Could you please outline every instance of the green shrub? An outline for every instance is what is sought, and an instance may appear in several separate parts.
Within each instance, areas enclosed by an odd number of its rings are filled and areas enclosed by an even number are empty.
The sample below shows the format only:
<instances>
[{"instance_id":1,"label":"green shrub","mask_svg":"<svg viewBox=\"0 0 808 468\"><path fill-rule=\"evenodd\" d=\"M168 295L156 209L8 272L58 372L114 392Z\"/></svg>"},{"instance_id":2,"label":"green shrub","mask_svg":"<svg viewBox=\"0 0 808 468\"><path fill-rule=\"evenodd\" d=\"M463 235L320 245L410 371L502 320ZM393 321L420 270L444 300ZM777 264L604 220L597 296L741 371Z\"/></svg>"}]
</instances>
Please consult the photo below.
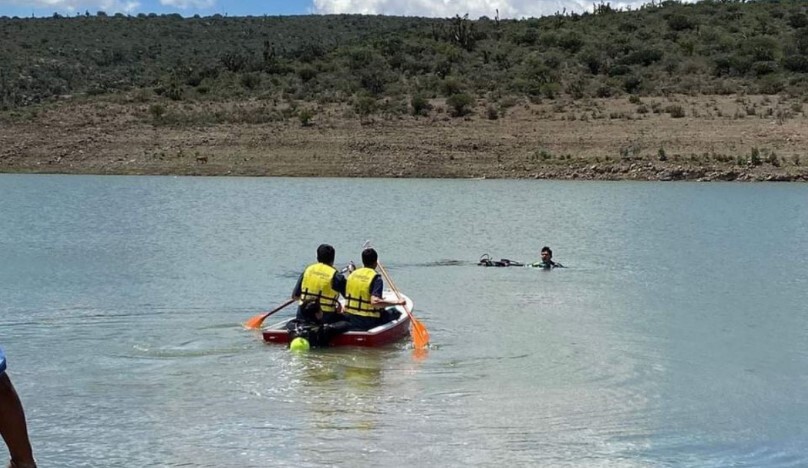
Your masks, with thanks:
<instances>
[{"instance_id":1,"label":"green shrub","mask_svg":"<svg viewBox=\"0 0 808 468\"><path fill-rule=\"evenodd\" d=\"M366 117L372 114L376 111L377 107L377 102L375 98L367 96L363 96L358 98L354 101L353 108L357 115L361 117Z\"/></svg>"},{"instance_id":2,"label":"green shrub","mask_svg":"<svg viewBox=\"0 0 808 468\"><path fill-rule=\"evenodd\" d=\"M593 47L587 47L580 52L578 56L579 61L586 67L590 74L597 75L602 70L604 61L601 53Z\"/></svg>"},{"instance_id":3,"label":"green shrub","mask_svg":"<svg viewBox=\"0 0 808 468\"><path fill-rule=\"evenodd\" d=\"M256 89L261 83L261 78L259 74L255 73L246 73L241 76L240 81L241 84L245 89L252 90Z\"/></svg>"},{"instance_id":4,"label":"green shrub","mask_svg":"<svg viewBox=\"0 0 808 468\"><path fill-rule=\"evenodd\" d=\"M682 31L695 28L697 23L693 17L682 14L670 14L665 18L668 25L671 30L676 31Z\"/></svg>"},{"instance_id":5,"label":"green shrub","mask_svg":"<svg viewBox=\"0 0 808 468\"><path fill-rule=\"evenodd\" d=\"M663 59L663 52L657 49L645 48L630 53L623 57L619 62L625 65L639 65L648 66Z\"/></svg>"},{"instance_id":6,"label":"green shrub","mask_svg":"<svg viewBox=\"0 0 808 468\"><path fill-rule=\"evenodd\" d=\"M623 64L619 64L613 66L608 69L608 76L613 77L626 75L631 73L631 67L627 65Z\"/></svg>"},{"instance_id":7,"label":"green shrub","mask_svg":"<svg viewBox=\"0 0 808 468\"><path fill-rule=\"evenodd\" d=\"M463 92L463 85L461 81L456 78L452 77L447 77L442 81L440 86L442 94L447 97L452 95L459 94Z\"/></svg>"},{"instance_id":8,"label":"green shrub","mask_svg":"<svg viewBox=\"0 0 808 468\"><path fill-rule=\"evenodd\" d=\"M579 78L572 81L568 83L565 91L571 97L576 100L581 99L586 96L586 82L583 78Z\"/></svg>"},{"instance_id":9,"label":"green shrub","mask_svg":"<svg viewBox=\"0 0 808 468\"><path fill-rule=\"evenodd\" d=\"M313 79L317 76L317 71L314 67L310 66L304 66L298 69L297 73L300 78L304 83L309 81Z\"/></svg>"},{"instance_id":10,"label":"green shrub","mask_svg":"<svg viewBox=\"0 0 808 468\"><path fill-rule=\"evenodd\" d=\"M596 91L596 96L600 98L607 98L612 96L613 94L613 90L610 86L606 85L600 85Z\"/></svg>"},{"instance_id":11,"label":"green shrub","mask_svg":"<svg viewBox=\"0 0 808 468\"><path fill-rule=\"evenodd\" d=\"M474 100L470 95L463 93L455 94L446 99L446 103L450 108L451 116L458 117L466 115L472 110L470 108Z\"/></svg>"},{"instance_id":12,"label":"green shrub","mask_svg":"<svg viewBox=\"0 0 808 468\"><path fill-rule=\"evenodd\" d=\"M433 107L429 101L425 96L419 94L412 96L411 100L412 114L417 116L422 115L424 116L429 114Z\"/></svg>"},{"instance_id":13,"label":"green shrub","mask_svg":"<svg viewBox=\"0 0 808 468\"><path fill-rule=\"evenodd\" d=\"M665 110L673 118L682 118L686 116L684 108L680 105L668 105Z\"/></svg>"},{"instance_id":14,"label":"green shrub","mask_svg":"<svg viewBox=\"0 0 808 468\"><path fill-rule=\"evenodd\" d=\"M370 67L370 68L363 70L359 73L359 80L362 87L369 92L377 96L382 94L385 90L388 79L386 69L375 67Z\"/></svg>"},{"instance_id":15,"label":"green shrub","mask_svg":"<svg viewBox=\"0 0 808 468\"><path fill-rule=\"evenodd\" d=\"M793 55L784 58L782 62L784 67L785 68L790 71L801 73L808 73L808 56L802 55Z\"/></svg>"},{"instance_id":16,"label":"green shrub","mask_svg":"<svg viewBox=\"0 0 808 468\"><path fill-rule=\"evenodd\" d=\"M624 79L623 83L623 87L627 93L633 93L637 91L640 87L643 81L639 77L635 76L629 76Z\"/></svg>"},{"instance_id":17,"label":"green shrub","mask_svg":"<svg viewBox=\"0 0 808 468\"><path fill-rule=\"evenodd\" d=\"M765 94L772 95L780 93L784 88L784 84L780 78L776 75L768 75L759 80L758 89L760 93Z\"/></svg>"},{"instance_id":18,"label":"green shrub","mask_svg":"<svg viewBox=\"0 0 808 468\"><path fill-rule=\"evenodd\" d=\"M796 29L803 28L808 26L808 17L805 13L801 12L795 12L790 15L788 22L791 26Z\"/></svg>"},{"instance_id":19,"label":"green shrub","mask_svg":"<svg viewBox=\"0 0 808 468\"><path fill-rule=\"evenodd\" d=\"M771 61L762 61L760 62L756 62L752 64L752 71L755 76L762 76L770 74L776 72L778 68L777 62Z\"/></svg>"},{"instance_id":20,"label":"green shrub","mask_svg":"<svg viewBox=\"0 0 808 468\"><path fill-rule=\"evenodd\" d=\"M298 118L302 126L307 127L311 125L311 119L314 117L315 113L312 109L301 109L298 114Z\"/></svg>"},{"instance_id":21,"label":"green shrub","mask_svg":"<svg viewBox=\"0 0 808 468\"><path fill-rule=\"evenodd\" d=\"M583 46L584 42L583 40L577 32L567 32L558 36L557 43L558 47L563 49L570 53L575 53Z\"/></svg>"},{"instance_id":22,"label":"green shrub","mask_svg":"<svg viewBox=\"0 0 808 468\"><path fill-rule=\"evenodd\" d=\"M780 43L775 36L755 36L747 39L742 44L741 51L745 54L751 57L753 61L775 61L780 51Z\"/></svg>"},{"instance_id":23,"label":"green shrub","mask_svg":"<svg viewBox=\"0 0 808 468\"><path fill-rule=\"evenodd\" d=\"M542 95L548 99L555 99L561 91L561 85L552 81L551 83L546 83L541 85L540 89Z\"/></svg>"},{"instance_id":24,"label":"green shrub","mask_svg":"<svg viewBox=\"0 0 808 468\"><path fill-rule=\"evenodd\" d=\"M749 163L753 166L759 166L762 162L760 156L760 152L758 148L757 147L753 147L750 154Z\"/></svg>"},{"instance_id":25,"label":"green shrub","mask_svg":"<svg viewBox=\"0 0 808 468\"><path fill-rule=\"evenodd\" d=\"M149 106L149 114L152 116L153 120L158 121L162 119L166 112L166 109L164 105L156 103Z\"/></svg>"}]
</instances>

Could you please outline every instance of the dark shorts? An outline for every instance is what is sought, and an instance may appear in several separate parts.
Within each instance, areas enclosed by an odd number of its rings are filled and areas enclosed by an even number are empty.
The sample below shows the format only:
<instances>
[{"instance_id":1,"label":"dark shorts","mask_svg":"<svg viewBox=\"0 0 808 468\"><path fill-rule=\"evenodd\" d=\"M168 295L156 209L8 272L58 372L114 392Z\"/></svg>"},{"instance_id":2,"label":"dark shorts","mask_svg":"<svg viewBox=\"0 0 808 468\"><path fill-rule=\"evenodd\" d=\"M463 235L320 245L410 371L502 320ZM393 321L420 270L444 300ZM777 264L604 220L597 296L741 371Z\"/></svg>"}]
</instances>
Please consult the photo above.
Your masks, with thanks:
<instances>
[{"instance_id":1,"label":"dark shorts","mask_svg":"<svg viewBox=\"0 0 808 468\"><path fill-rule=\"evenodd\" d=\"M366 331L376 327L382 323L380 318L369 317L347 314L347 318L350 325L350 330L359 331Z\"/></svg>"},{"instance_id":2,"label":"dark shorts","mask_svg":"<svg viewBox=\"0 0 808 468\"><path fill-rule=\"evenodd\" d=\"M346 320L346 315L334 312L332 313L327 313L323 314L323 323L330 324L341 322Z\"/></svg>"},{"instance_id":3,"label":"dark shorts","mask_svg":"<svg viewBox=\"0 0 808 468\"><path fill-rule=\"evenodd\" d=\"M323 313L323 323L333 323L342 321L347 319L345 315L334 312L330 312L326 313ZM300 320L305 320L305 317L302 315L300 305L298 308L295 319Z\"/></svg>"},{"instance_id":4,"label":"dark shorts","mask_svg":"<svg viewBox=\"0 0 808 468\"><path fill-rule=\"evenodd\" d=\"M351 330L362 331L366 331L389 322L398 318L401 314L394 308L390 307L381 311L379 318L368 317L346 314L347 319L351 326Z\"/></svg>"}]
</instances>

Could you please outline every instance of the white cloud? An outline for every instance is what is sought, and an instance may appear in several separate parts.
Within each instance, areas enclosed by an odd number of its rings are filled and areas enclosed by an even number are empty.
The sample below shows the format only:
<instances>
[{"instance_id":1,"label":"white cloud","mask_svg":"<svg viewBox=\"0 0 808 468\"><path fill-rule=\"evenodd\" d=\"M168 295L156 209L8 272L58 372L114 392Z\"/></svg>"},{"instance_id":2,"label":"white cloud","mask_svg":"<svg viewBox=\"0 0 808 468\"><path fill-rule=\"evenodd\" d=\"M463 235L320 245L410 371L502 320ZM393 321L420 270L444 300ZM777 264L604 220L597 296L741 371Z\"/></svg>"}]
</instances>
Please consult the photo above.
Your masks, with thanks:
<instances>
[{"instance_id":1,"label":"white cloud","mask_svg":"<svg viewBox=\"0 0 808 468\"><path fill-rule=\"evenodd\" d=\"M564 11L573 12L593 11L593 1L589 0L313 0L315 13L326 14L351 13L438 17L451 17L468 13L470 18L475 19L482 16L494 18L498 9L500 18L538 17ZM637 8L651 0L624 0L622 1L609 1L612 8Z\"/></svg>"},{"instance_id":2,"label":"white cloud","mask_svg":"<svg viewBox=\"0 0 808 468\"><path fill-rule=\"evenodd\" d=\"M160 5L175 7L181 9L187 9L191 8L204 9L211 8L215 4L215 0L160 0Z\"/></svg>"},{"instance_id":3,"label":"white cloud","mask_svg":"<svg viewBox=\"0 0 808 468\"><path fill-rule=\"evenodd\" d=\"M84 10L88 10L92 11L99 10L109 13L131 13L141 5L139 1L99 0L30 0L26 1L20 0L0 0L0 5L6 4L43 9L51 9L56 12L65 11L72 12Z\"/></svg>"}]
</instances>

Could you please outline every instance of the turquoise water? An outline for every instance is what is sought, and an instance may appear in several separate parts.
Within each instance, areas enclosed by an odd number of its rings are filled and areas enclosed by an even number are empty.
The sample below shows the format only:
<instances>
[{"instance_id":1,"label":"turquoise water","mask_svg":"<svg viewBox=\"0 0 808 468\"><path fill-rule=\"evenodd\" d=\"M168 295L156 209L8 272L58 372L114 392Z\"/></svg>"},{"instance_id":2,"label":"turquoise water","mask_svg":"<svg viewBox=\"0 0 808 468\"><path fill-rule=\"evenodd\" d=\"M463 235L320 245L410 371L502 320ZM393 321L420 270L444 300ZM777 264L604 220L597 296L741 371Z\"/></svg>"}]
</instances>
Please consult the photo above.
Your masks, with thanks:
<instances>
[{"instance_id":1,"label":"turquoise water","mask_svg":"<svg viewBox=\"0 0 808 468\"><path fill-rule=\"evenodd\" d=\"M558 466L805 466L808 462L808 313L808 185L778 184L134 177L1 175L0 184L0 342L7 350L10 374L23 398L36 454L42 467L173 466ZM416 359L406 341L385 349L335 349L299 355L261 343L257 335L240 329L239 322L283 302L321 241L334 244L339 265L358 259L361 245L370 238L398 286L415 301L415 314L431 332L433 344L425 359ZM475 264L481 254L533 262L545 243L567 269L483 268ZM285 310L269 321L290 316Z\"/></svg>"}]
</instances>

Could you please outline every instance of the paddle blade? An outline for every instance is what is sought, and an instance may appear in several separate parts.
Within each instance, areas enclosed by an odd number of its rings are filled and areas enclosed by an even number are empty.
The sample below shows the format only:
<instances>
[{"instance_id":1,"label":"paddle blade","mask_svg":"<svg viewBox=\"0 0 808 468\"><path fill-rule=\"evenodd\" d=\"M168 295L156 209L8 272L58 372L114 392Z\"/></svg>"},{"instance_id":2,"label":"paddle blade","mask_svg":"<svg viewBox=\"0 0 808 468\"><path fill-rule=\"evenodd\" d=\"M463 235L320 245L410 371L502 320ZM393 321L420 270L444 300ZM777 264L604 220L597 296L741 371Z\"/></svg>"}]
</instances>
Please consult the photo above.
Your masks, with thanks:
<instances>
[{"instance_id":1,"label":"paddle blade","mask_svg":"<svg viewBox=\"0 0 808 468\"><path fill-rule=\"evenodd\" d=\"M275 313L281 310L296 301L293 297L290 299L273 310L269 312L259 314L251 318L243 323L244 328L249 329L259 329L266 318Z\"/></svg>"},{"instance_id":2,"label":"paddle blade","mask_svg":"<svg viewBox=\"0 0 808 468\"><path fill-rule=\"evenodd\" d=\"M412 335L414 347L420 349L427 348L430 340L429 334L425 326L413 316L411 316L412 324Z\"/></svg>"},{"instance_id":3,"label":"paddle blade","mask_svg":"<svg viewBox=\"0 0 808 468\"><path fill-rule=\"evenodd\" d=\"M244 329L259 329L265 319L269 315L266 313L261 313L251 318L243 323Z\"/></svg>"},{"instance_id":4,"label":"paddle blade","mask_svg":"<svg viewBox=\"0 0 808 468\"><path fill-rule=\"evenodd\" d=\"M406 303L403 307L405 311L411 320L411 334L413 341L414 348L419 349L427 349L429 342L429 334L425 326L419 321L415 317L409 309ZM398 289L386 269L381 262L378 262L378 266L383 276L390 286L398 299L401 301L402 297Z\"/></svg>"}]
</instances>

